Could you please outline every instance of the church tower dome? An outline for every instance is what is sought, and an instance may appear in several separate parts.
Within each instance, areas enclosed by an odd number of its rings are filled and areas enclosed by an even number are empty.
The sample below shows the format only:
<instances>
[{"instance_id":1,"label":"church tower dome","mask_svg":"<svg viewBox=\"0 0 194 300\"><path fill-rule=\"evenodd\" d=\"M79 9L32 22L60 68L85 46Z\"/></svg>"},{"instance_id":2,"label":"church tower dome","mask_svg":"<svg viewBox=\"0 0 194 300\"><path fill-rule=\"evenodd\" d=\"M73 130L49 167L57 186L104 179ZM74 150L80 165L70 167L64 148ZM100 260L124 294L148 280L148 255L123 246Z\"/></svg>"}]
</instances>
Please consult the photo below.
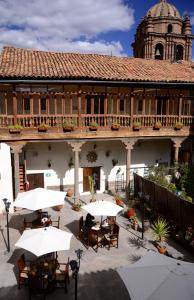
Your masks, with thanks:
<instances>
[{"instance_id":1,"label":"church tower dome","mask_svg":"<svg viewBox=\"0 0 194 300\"><path fill-rule=\"evenodd\" d=\"M182 18L177 8L173 5L169 3L165 0L161 0L150 8L145 16L138 26L136 31L134 44L132 44L134 56L135 57L150 59L171 60L171 61L178 60L191 60L192 50L192 40L194 37L192 33L192 28L190 22L190 18L187 16Z\"/></svg>"},{"instance_id":2,"label":"church tower dome","mask_svg":"<svg viewBox=\"0 0 194 300\"><path fill-rule=\"evenodd\" d=\"M181 17L179 12L175 6L169 3L168 4L166 0L161 0L160 2L156 4L148 10L147 16L150 15L152 17L173 17L178 18L180 19Z\"/></svg>"}]
</instances>

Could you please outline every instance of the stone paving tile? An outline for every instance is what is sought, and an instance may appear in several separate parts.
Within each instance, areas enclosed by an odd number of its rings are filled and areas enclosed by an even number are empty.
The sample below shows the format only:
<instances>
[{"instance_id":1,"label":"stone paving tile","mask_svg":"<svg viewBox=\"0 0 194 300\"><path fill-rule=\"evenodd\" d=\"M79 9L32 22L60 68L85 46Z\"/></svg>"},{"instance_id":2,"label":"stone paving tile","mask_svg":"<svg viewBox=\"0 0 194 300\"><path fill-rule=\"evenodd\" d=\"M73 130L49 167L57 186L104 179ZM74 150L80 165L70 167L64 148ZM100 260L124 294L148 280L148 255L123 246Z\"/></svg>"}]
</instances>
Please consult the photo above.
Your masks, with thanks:
<instances>
[{"instance_id":1,"label":"stone paving tile","mask_svg":"<svg viewBox=\"0 0 194 300\"><path fill-rule=\"evenodd\" d=\"M128 221L122 214L117 217L117 221L120 225L119 248L112 248L108 251L107 248L99 248L97 254L92 248L86 249L80 241L76 238L78 231L78 220L82 215L86 215L85 211L76 212L72 210L73 199L67 199L60 213L51 208L46 209L53 219L61 218L60 228L68 231L74 234L71 241L71 249L67 251L62 251L58 252L60 262L66 262L67 258L74 259L76 258L75 250L79 248L83 250L83 256L81 260L81 265L79 275L79 280L78 299L82 300L97 299L105 300L114 299L124 300L130 299L125 288L123 283L117 273L115 268L128 265L134 262L147 253L148 249L157 250L149 241L151 238L151 232L146 232L145 236L148 241L144 247L142 247L141 238L141 233L131 229L127 230ZM27 258L34 259L36 257L22 249L17 249L13 246L20 236L22 232L24 216L29 221L34 219L36 214L27 210L20 210L9 216L11 250L10 254L5 254L6 247L5 243L6 239L5 215L0 215L0 263L1 267L0 278L0 299L8 300L13 298L18 299L27 299L28 295L25 286L18 290L17 285L17 270L15 265L18 257L25 252ZM74 280L71 278L68 294L64 294L64 289L57 290L47 296L47 300L56 296L59 300L63 298L68 300L74 298ZM186 251L174 244L170 245L175 253L180 253L186 259L190 261L194 261L194 257ZM97 199L106 199L113 202L113 197L106 194L97 195ZM81 196L82 203L88 203L91 196Z\"/></svg>"}]
</instances>

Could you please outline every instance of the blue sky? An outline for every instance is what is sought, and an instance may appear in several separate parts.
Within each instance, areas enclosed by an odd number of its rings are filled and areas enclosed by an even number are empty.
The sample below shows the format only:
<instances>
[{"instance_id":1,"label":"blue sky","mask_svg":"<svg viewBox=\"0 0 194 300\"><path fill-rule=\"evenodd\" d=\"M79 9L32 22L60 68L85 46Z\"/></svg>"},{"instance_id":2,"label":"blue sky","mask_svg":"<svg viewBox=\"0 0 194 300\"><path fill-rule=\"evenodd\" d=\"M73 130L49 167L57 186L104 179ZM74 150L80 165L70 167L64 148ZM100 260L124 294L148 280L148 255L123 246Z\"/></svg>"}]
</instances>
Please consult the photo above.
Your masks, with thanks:
<instances>
[{"instance_id":1,"label":"blue sky","mask_svg":"<svg viewBox=\"0 0 194 300\"><path fill-rule=\"evenodd\" d=\"M0 0L0 48L6 45L43 50L70 52L95 53L99 53L117 55L125 55L132 56L131 44L133 41L136 28L142 17L144 17L149 8L156 4L159 0L67 0L57 0L53 1L47 0ZM182 16L187 13L191 16L191 21L194 28L194 5L193 0L173 0L168 2L176 6ZM193 61L194 59L194 48L193 50Z\"/></svg>"}]
</instances>

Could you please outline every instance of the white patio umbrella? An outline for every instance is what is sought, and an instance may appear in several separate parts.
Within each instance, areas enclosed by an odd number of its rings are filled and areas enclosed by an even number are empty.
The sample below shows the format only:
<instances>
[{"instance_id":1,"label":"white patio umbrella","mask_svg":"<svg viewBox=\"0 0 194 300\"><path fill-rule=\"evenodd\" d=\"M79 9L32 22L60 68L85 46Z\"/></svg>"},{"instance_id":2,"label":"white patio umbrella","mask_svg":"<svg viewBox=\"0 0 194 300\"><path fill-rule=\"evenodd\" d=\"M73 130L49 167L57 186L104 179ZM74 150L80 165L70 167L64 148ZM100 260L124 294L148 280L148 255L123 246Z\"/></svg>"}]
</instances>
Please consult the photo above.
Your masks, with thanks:
<instances>
[{"instance_id":1,"label":"white patio umbrella","mask_svg":"<svg viewBox=\"0 0 194 300\"><path fill-rule=\"evenodd\" d=\"M51 226L47 227L34 229L25 230L15 245L17 247L25 249L29 251L37 256L40 256L49 253L65 250L69 250L70 248L70 243L72 235L71 233L61 230Z\"/></svg>"},{"instance_id":2,"label":"white patio umbrella","mask_svg":"<svg viewBox=\"0 0 194 300\"><path fill-rule=\"evenodd\" d=\"M42 188L38 188L25 192L19 193L14 203L14 206L22 208L24 208L35 211L36 210L42 209L59 205L64 205L64 200L66 196L66 192L55 191Z\"/></svg>"},{"instance_id":3,"label":"white patio umbrella","mask_svg":"<svg viewBox=\"0 0 194 300\"><path fill-rule=\"evenodd\" d=\"M194 299L194 264L185 262L171 258L161 254L151 251L147 255L142 258L137 262L127 267L118 268L117 270L120 276L124 282L132 300L161 300L165 299L174 300L189 300Z\"/></svg>"},{"instance_id":4,"label":"white patio umbrella","mask_svg":"<svg viewBox=\"0 0 194 300\"><path fill-rule=\"evenodd\" d=\"M117 205L113 203L108 201L101 200L99 201L92 202L86 205L82 206L82 210L83 209L89 213L94 216L115 216L123 209L122 207Z\"/></svg>"}]
</instances>

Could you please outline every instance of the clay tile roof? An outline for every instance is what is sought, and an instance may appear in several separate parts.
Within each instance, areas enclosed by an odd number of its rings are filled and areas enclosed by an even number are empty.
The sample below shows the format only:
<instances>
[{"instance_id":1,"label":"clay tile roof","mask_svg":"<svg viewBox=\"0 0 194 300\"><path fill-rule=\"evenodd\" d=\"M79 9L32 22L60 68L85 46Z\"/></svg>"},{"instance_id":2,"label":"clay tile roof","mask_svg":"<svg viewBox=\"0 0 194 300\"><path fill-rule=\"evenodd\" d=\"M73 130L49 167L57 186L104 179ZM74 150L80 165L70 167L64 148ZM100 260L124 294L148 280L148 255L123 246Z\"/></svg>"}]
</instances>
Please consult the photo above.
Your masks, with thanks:
<instances>
[{"instance_id":1,"label":"clay tile roof","mask_svg":"<svg viewBox=\"0 0 194 300\"><path fill-rule=\"evenodd\" d=\"M4 47L0 57L0 78L12 78L16 79L20 78L27 79L79 79L77 80L88 79L92 80L137 81L166 82L194 82L194 63L182 61L177 63L172 63L167 61L149 60L137 58L119 57L94 54L59 53L23 49L11 47Z\"/></svg>"}]
</instances>

